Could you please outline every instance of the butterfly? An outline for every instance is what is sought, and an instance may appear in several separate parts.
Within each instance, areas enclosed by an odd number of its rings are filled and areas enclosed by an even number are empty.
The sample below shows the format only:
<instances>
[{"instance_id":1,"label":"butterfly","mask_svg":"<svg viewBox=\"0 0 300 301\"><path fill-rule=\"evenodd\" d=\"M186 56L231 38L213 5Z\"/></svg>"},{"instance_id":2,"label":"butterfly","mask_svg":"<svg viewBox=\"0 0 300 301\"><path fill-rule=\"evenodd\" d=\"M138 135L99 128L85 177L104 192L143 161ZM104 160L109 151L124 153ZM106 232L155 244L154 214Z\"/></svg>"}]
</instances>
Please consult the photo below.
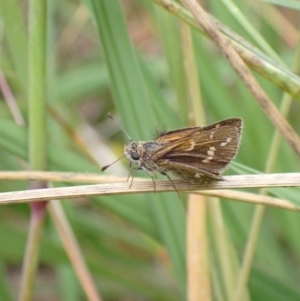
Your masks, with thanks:
<instances>
[{"instance_id":1,"label":"butterfly","mask_svg":"<svg viewBox=\"0 0 300 301\"><path fill-rule=\"evenodd\" d=\"M141 169L151 176L155 187L154 177L157 172L168 177L177 192L177 190L173 182L168 174L171 173L180 178L193 182L197 182L204 183L222 180L222 173L237 154L241 140L243 123L241 118L233 118L222 120L213 124L205 126L190 127L169 131L163 131L154 141L133 141L120 124L109 114L109 117L114 120L128 137L131 142L124 147L124 156L129 159L133 169ZM112 164L102 167L102 171L109 167Z\"/></svg>"}]
</instances>

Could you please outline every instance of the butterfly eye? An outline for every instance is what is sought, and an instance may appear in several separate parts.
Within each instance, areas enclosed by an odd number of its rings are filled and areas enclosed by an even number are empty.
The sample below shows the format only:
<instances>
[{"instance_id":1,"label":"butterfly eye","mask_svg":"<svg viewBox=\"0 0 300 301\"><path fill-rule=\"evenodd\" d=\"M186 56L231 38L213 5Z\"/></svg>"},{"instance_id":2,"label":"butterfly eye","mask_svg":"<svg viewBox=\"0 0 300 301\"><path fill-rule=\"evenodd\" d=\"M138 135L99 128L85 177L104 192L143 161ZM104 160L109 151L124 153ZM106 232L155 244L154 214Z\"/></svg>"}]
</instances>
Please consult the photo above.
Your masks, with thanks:
<instances>
[{"instance_id":1,"label":"butterfly eye","mask_svg":"<svg viewBox=\"0 0 300 301\"><path fill-rule=\"evenodd\" d=\"M131 154L131 158L134 160L139 160L140 158L140 156L138 152L132 152Z\"/></svg>"}]
</instances>

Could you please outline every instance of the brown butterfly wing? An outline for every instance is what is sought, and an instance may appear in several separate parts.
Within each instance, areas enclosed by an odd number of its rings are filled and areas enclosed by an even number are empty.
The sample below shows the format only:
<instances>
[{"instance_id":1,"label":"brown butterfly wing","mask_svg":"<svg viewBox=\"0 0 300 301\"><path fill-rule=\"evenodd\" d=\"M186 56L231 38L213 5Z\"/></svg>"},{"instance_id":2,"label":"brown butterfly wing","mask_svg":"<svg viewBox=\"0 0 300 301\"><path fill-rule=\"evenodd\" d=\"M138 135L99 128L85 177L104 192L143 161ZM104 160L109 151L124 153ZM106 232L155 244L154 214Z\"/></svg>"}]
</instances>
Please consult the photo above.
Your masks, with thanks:
<instances>
[{"instance_id":1,"label":"brown butterfly wing","mask_svg":"<svg viewBox=\"0 0 300 301\"><path fill-rule=\"evenodd\" d=\"M220 173L213 173L210 171L206 171L202 169L199 169L195 166L188 165L188 166L184 163L179 162L175 161L171 161L167 159L165 161L164 159L160 161L160 167L164 169L165 171L173 173L176 176L180 177L184 179L191 180L196 182L199 181L203 182L203 179L205 179L204 183L205 182L209 182L211 180L222 180L222 177Z\"/></svg>"},{"instance_id":2,"label":"brown butterfly wing","mask_svg":"<svg viewBox=\"0 0 300 301\"><path fill-rule=\"evenodd\" d=\"M179 129L171 131L163 132L158 138L157 136L156 142L160 143L164 143L168 142L169 143L184 138L191 136L200 129L203 131L208 131L217 128L227 126L232 126L237 128L238 130L239 135L241 134L242 126L242 120L239 118L229 118L231 119L226 119L206 126L200 127L201 126L195 127L191 127Z\"/></svg>"},{"instance_id":3,"label":"brown butterfly wing","mask_svg":"<svg viewBox=\"0 0 300 301\"><path fill-rule=\"evenodd\" d=\"M201 128L202 127L192 127L188 128L184 128L172 131L164 132L158 137L157 138L155 141L159 143L165 143L178 142L178 140L191 136Z\"/></svg>"},{"instance_id":4,"label":"brown butterfly wing","mask_svg":"<svg viewBox=\"0 0 300 301\"><path fill-rule=\"evenodd\" d=\"M155 153L153 157L157 165L182 177L190 179L197 177L202 174L214 178L220 178L221 174L229 163L235 156L240 142L242 123L241 119L233 118L216 123L205 127L201 127L182 129L166 133L160 138L160 142L165 141L166 145ZM167 143L169 137L171 137L171 143ZM175 140L176 135L181 138Z\"/></svg>"}]
</instances>

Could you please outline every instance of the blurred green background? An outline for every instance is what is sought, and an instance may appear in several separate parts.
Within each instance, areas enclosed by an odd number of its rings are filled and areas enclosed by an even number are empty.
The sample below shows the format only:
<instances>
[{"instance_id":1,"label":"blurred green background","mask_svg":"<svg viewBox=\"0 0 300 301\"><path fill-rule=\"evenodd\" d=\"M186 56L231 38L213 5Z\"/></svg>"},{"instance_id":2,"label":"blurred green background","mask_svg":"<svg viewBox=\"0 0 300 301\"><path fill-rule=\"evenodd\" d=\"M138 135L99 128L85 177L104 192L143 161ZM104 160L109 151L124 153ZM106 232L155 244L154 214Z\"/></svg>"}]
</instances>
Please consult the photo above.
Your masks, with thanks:
<instances>
[{"instance_id":1,"label":"blurred green background","mask_svg":"<svg viewBox=\"0 0 300 301\"><path fill-rule=\"evenodd\" d=\"M98 0L70 1L49 1L47 28L47 76L48 130L47 145L49 170L100 173L101 167L120 157L127 139L117 126L106 116L108 112L113 113L134 140L151 140L156 129L173 129L189 126L194 120L186 79L182 23L178 18L150 0ZM183 300L186 287L185 251L186 247L186 202L178 199L176 193L110 197L62 201L63 205L103 300ZM197 31L192 29L193 48L202 96L204 114L208 123L231 117L241 117L244 121L243 139L236 162L228 173L249 173L248 169L263 172L269 155L274 128L227 62L210 41ZM28 161L27 140L27 52L28 1L0 0L0 57L1 67L0 120L0 170L24 170ZM271 208L265 216L249 281L250 300L300 300L300 242L299 238L300 214ZM254 46L260 48L255 37L263 37L286 65L291 67L295 59L299 22L299 11L270 5L259 1L234 1L240 10L239 15L247 18L256 31L253 38L242 24L230 14L228 4L215 0L204 3L207 11ZM50 218L46 219L35 291L35 300L86 300ZM2 206L0 212L0 300L14 300L17 294L29 220L29 208L27 204ZM253 205L223 200L222 207L234 259L228 258L222 260L241 262L254 210ZM214 300L227 300L224 293L224 279L218 273L219 266L212 232L209 240ZM299 160L283 141L280 146L273 172L299 172ZM25 126L21 126L12 115L3 90L7 83L25 121ZM279 106L284 92L261 76L256 76L274 102ZM300 109L298 101L293 101L288 119L296 131L300 132ZM273 189L271 193L296 203L299 195L299 189ZM28 183L20 181L0 181L0 192L26 189ZM110 174L128 176L127 160L122 160L106 171Z\"/></svg>"}]
</instances>

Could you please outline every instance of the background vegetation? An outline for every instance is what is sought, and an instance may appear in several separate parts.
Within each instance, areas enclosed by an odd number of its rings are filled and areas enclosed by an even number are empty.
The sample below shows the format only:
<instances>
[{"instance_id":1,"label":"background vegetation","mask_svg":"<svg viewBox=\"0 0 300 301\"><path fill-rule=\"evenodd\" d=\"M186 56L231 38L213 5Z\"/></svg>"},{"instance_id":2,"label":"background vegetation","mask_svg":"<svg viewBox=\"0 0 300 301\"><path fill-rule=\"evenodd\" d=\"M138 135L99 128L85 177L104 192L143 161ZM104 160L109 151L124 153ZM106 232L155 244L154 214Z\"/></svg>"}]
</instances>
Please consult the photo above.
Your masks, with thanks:
<instances>
[{"instance_id":1,"label":"background vegetation","mask_svg":"<svg viewBox=\"0 0 300 301\"><path fill-rule=\"evenodd\" d=\"M300 170L299 160L284 141L274 145L274 127L224 58L220 54L211 41L196 29L186 25L179 17L151 0L136 1L98 0L70 1L49 1L47 9L46 62L47 135L41 146L47 153L47 170L57 171L101 173L101 167L121 156L127 138L106 115L111 111L133 139L151 140L156 129L174 129L198 123L197 113L204 115L207 123L231 117L241 117L244 121L243 140L236 162L228 173L278 172L292 172ZM96 285L103 300L183 300L187 292L186 249L186 196L181 201L175 192L132 196L128 195L63 201L62 205ZM1 81L0 122L0 170L17 171L27 169L30 161L28 131L29 112L28 71L28 57L33 49L28 47L28 2L15 0L0 0ZM299 232L300 214L280 209L268 208L266 213L261 213L262 225L256 242L251 242L255 251L244 300L299 300L300 254ZM204 6L209 13L247 41L249 50L262 60L279 60L275 64L286 77L286 87L293 81L300 82L290 71L298 68L299 53L297 49L299 20L299 12L257 1L234 1L240 11L234 11L228 1L205 1ZM208 258L213 300L233 300L236 288L227 283L232 273L231 282L237 283L244 250L258 209L250 204L221 200L221 219L224 223L223 233L216 229L216 212L208 206ZM36 300L85 300L85 295L67 255L51 217L47 216L43 231L34 296ZM1 206L0 214L0 300L14 300L18 294L22 264L28 233L30 210L27 204ZM256 74L262 86L278 107L282 106L283 90L270 80ZM299 99L287 104L288 119L296 132L300 132ZM296 204L299 189L270 189L271 194L287 199ZM27 189L28 181L4 181L0 182L1 192ZM114 175L127 176L127 162L120 161L106 171ZM195 101L191 93L190 80L195 79L194 75L202 98ZM195 71L185 67L191 57L194 61ZM260 48L266 56L262 57L255 47ZM37 109L30 113L40 115L41 111ZM279 74L275 69L274 78Z\"/></svg>"}]
</instances>

